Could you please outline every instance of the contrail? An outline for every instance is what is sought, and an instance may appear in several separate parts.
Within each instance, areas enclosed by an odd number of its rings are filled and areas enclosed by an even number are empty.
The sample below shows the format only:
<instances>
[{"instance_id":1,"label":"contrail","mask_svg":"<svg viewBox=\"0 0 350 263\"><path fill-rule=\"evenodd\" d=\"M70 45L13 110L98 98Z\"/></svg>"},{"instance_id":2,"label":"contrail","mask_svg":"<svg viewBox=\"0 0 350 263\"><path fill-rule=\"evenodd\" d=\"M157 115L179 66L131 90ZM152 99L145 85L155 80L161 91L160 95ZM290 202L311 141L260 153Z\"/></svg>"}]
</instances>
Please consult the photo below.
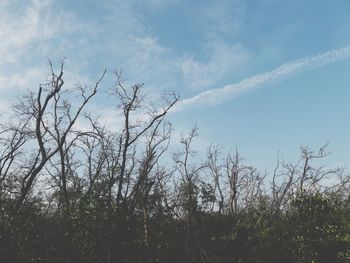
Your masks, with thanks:
<instances>
[{"instance_id":1,"label":"contrail","mask_svg":"<svg viewBox=\"0 0 350 263\"><path fill-rule=\"evenodd\" d=\"M202 104L207 104L216 105L233 99L234 98L243 94L273 83L279 81L292 77L298 74L324 66L340 60L345 59L350 57L350 45L342 48L330 50L324 53L318 54L313 56L309 56L293 61L284 64L271 71L255 75L251 77L234 84L225 85L224 87L205 91L198 94L190 98L180 100L173 109L173 112L180 111L186 108Z\"/></svg>"}]
</instances>

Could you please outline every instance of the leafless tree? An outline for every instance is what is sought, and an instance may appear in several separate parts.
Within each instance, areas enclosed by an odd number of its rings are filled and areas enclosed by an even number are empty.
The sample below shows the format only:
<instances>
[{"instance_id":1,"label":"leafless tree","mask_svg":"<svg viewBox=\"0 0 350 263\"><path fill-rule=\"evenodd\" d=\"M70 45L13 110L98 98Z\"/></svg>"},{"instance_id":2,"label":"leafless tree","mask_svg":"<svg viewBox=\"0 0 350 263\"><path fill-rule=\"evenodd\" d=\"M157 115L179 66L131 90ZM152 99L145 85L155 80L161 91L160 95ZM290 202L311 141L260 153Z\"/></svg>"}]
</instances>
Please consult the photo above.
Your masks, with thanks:
<instances>
[{"instance_id":1,"label":"leafless tree","mask_svg":"<svg viewBox=\"0 0 350 263\"><path fill-rule=\"evenodd\" d=\"M131 173L131 171L134 166L135 162L132 162L128 170L127 166L128 160L132 160L128 154L134 151L136 142L148 131L158 124L175 104L178 100L178 96L171 94L170 99L167 99L165 105L160 108L149 108L145 105L141 91L143 84L135 84L129 91L124 85L124 81L119 73L116 74L117 80L117 85L116 83L115 93L119 100L124 119L124 122L121 139L121 145L120 168L117 182L118 186L116 204L120 206L121 201L125 201L125 199L128 195L129 186L130 181L128 177ZM132 121L132 114L143 111L143 117L147 120L139 121ZM123 188L126 182L125 190Z\"/></svg>"},{"instance_id":2,"label":"leafless tree","mask_svg":"<svg viewBox=\"0 0 350 263\"><path fill-rule=\"evenodd\" d=\"M74 107L69 101L63 98L65 93L69 91L63 88L64 84L63 75L63 61L57 74L56 74L50 61L51 75L51 79L47 83L40 85L37 93L31 92L21 100L15 107L16 112L20 118L26 120L25 127L32 136L29 143L31 148L31 157L27 160L31 162L24 165L22 171L24 171L20 180L20 191L15 210L18 211L28 195L36 179L50 159L57 154L60 156L60 177L62 184L62 188L66 201L66 205L68 205L66 180L67 172L65 162L65 155L74 142L76 137L72 131L73 127L76 123L84 108L92 98L97 93L98 87L104 76L105 72L102 75L90 90L77 86L75 90L79 92L80 104ZM20 127L19 133L23 135L24 127ZM23 136L14 133L14 139ZM20 139L17 145L21 145L22 140ZM15 144L14 149L18 148ZM34 141L36 145L33 147Z\"/></svg>"},{"instance_id":3,"label":"leafless tree","mask_svg":"<svg viewBox=\"0 0 350 263\"><path fill-rule=\"evenodd\" d=\"M30 132L27 128L27 125L30 119L26 119L24 122L20 121L19 123L15 124L11 123L7 124L4 123L0 124L0 130L1 128L0 137L1 152L0 159L0 192L3 188L3 184L5 184L6 180L9 175L14 175L13 166L14 168L16 162L23 153L22 149L25 144L30 138Z\"/></svg>"},{"instance_id":4,"label":"leafless tree","mask_svg":"<svg viewBox=\"0 0 350 263\"><path fill-rule=\"evenodd\" d=\"M217 191L218 192L219 198L219 214L223 213L224 212L225 202L224 191L223 193L222 185L223 169L224 167L220 159L221 155L220 153L220 149L217 145L216 147L210 146L208 150L207 157L207 166L214 180L214 193L215 195Z\"/></svg>"},{"instance_id":5,"label":"leafless tree","mask_svg":"<svg viewBox=\"0 0 350 263\"><path fill-rule=\"evenodd\" d=\"M180 184L178 187L179 201L183 204L179 206L182 207L183 211L188 222L189 232L191 232L192 226L194 222L198 208L197 200L198 196L198 187L200 172L205 168L205 164L200 164L198 165L191 163L191 157L193 157L195 153L192 149L192 144L195 137L198 136L198 128L196 125L190 132L187 136L182 136L180 143L183 145L184 149L174 154L173 158L176 166L176 170L180 176Z\"/></svg>"},{"instance_id":6,"label":"leafless tree","mask_svg":"<svg viewBox=\"0 0 350 263\"><path fill-rule=\"evenodd\" d=\"M297 193L310 192L342 191L347 188L348 180L346 174L344 173L344 169L338 167L329 169L324 166L317 166L314 162L325 158L329 155L326 151L328 143L324 145L316 152L308 148L303 146L300 148L301 152L301 156L295 163L291 162L286 162L278 156L276 166L273 173L271 186L272 190L272 197L271 206L273 211L278 212L282 209L287 208L290 200L292 200Z\"/></svg>"},{"instance_id":7,"label":"leafless tree","mask_svg":"<svg viewBox=\"0 0 350 263\"><path fill-rule=\"evenodd\" d=\"M229 154L226 159L226 166L225 164L227 179L228 177L229 187L229 210L232 215L237 213L238 207L238 191L239 193L238 184L239 176L241 175L242 171L244 168L240 166L240 157L238 153L237 148L235 154L236 155Z\"/></svg>"},{"instance_id":8,"label":"leafless tree","mask_svg":"<svg viewBox=\"0 0 350 263\"><path fill-rule=\"evenodd\" d=\"M156 179L157 173L152 173L160 158L165 152L168 149L171 131L171 125L168 123L164 123L164 125L161 125L163 121L163 117L157 121L154 128L146 133L146 141L145 150L143 156L139 161L139 171L131 192L128 198L130 200L128 209L130 213L134 212L137 205L142 209L143 218L144 222L144 243L148 248L148 237L149 205L149 195L152 189L156 184Z\"/></svg>"}]
</instances>

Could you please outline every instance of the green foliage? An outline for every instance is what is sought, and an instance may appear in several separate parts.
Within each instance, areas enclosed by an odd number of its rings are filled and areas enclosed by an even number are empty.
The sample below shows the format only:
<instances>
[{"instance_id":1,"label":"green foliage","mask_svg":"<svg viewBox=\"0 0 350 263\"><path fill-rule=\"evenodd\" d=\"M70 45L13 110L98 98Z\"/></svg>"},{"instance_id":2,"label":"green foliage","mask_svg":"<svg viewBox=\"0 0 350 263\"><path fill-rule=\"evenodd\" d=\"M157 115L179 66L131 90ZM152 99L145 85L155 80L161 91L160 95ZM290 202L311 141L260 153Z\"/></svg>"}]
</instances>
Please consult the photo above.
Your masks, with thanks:
<instances>
[{"instance_id":1,"label":"green foliage","mask_svg":"<svg viewBox=\"0 0 350 263\"><path fill-rule=\"evenodd\" d=\"M349 207L346 201L342 200L338 195L331 195L311 194L303 193L293 200L288 216L290 226L291 244L293 249L292 253L296 254L301 262L310 262L313 260L316 262L343 262L349 253L350 243L348 239L349 230Z\"/></svg>"},{"instance_id":2,"label":"green foliage","mask_svg":"<svg viewBox=\"0 0 350 263\"><path fill-rule=\"evenodd\" d=\"M80 204L79 208L72 210L69 216L49 210L39 201L26 205L16 217L11 216L11 200L3 198L0 231L0 262L197 262L349 262L350 232L349 202L339 196L303 193L295 198L288 209L283 213L275 216L269 208L268 199L264 198L255 207L234 216L207 212L199 212L191 233L187 232L187 223L170 216L155 206L154 216L150 218L150 241L147 247L143 242L143 220L141 214L128 215L127 212L94 200L86 200Z\"/></svg>"}]
</instances>

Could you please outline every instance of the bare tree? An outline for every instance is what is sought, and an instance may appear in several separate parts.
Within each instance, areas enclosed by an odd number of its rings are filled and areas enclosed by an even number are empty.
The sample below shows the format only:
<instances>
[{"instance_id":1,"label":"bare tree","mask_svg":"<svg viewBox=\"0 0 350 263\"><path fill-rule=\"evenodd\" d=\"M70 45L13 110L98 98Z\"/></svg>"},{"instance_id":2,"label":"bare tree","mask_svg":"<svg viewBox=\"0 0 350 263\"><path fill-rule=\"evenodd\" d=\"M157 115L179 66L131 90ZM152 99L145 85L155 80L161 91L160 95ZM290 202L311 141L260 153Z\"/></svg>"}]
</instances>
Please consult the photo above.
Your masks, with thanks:
<instances>
[{"instance_id":1,"label":"bare tree","mask_svg":"<svg viewBox=\"0 0 350 263\"><path fill-rule=\"evenodd\" d=\"M232 215L237 213L238 207L238 191L239 193L238 184L239 176L244 168L240 167L240 158L237 149L235 155L229 154L226 159L226 166L225 164L227 179L228 177L229 187L229 210Z\"/></svg>"},{"instance_id":2,"label":"bare tree","mask_svg":"<svg viewBox=\"0 0 350 263\"><path fill-rule=\"evenodd\" d=\"M195 154L191 148L194 139L198 134L198 129L196 125L185 138L183 135L180 142L183 146L184 150L176 153L173 158L176 166L176 170L180 176L180 184L178 188L179 196L180 200L179 200L182 204L181 206L185 213L186 218L188 222L189 232L191 232L193 223L198 209L197 199L198 197L198 189L199 177L200 171L205 168L205 164L195 165L190 163L190 159Z\"/></svg>"},{"instance_id":3,"label":"bare tree","mask_svg":"<svg viewBox=\"0 0 350 263\"><path fill-rule=\"evenodd\" d=\"M134 161L130 166L128 175L127 163L130 158L128 155L133 148L138 140L149 130L156 126L159 121L164 119L165 116L178 100L178 96L171 94L171 98L166 101L165 106L161 107L161 109L154 108L150 109L143 104L143 98L141 91L143 84L137 84L131 87L131 91L124 87L124 82L120 74L117 72L117 83L115 91L116 96L120 99L120 107L122 110L124 118L124 125L122 133L121 142L120 170L119 171L117 197L116 202L118 207L120 206L120 202L128 196L128 189L130 171L133 166L134 168ZM132 118L132 114L141 110L145 110L144 116L147 120L141 122L133 121ZM125 182L127 183L125 191L123 196L123 187Z\"/></svg>"},{"instance_id":4,"label":"bare tree","mask_svg":"<svg viewBox=\"0 0 350 263\"><path fill-rule=\"evenodd\" d=\"M30 138L30 132L27 128L27 125L31 118L21 121L17 124L3 124L5 123L0 124L0 130L1 128L0 137L1 152L0 159L0 192L3 188L3 185L6 181L7 177L12 174L13 176L13 171L12 169L15 165L16 162L23 153L23 147Z\"/></svg>"},{"instance_id":5,"label":"bare tree","mask_svg":"<svg viewBox=\"0 0 350 263\"><path fill-rule=\"evenodd\" d=\"M317 152L312 151L307 147L301 147L301 151L302 169L299 179L299 192L303 192L307 186L308 191L314 191L318 192L326 189L323 187L322 182L331 176L336 176L342 172L342 169L337 167L332 169L327 169L323 166L316 167L312 166L312 162L316 160L325 158L330 154L326 150L329 144L327 143L321 147Z\"/></svg>"},{"instance_id":6,"label":"bare tree","mask_svg":"<svg viewBox=\"0 0 350 263\"><path fill-rule=\"evenodd\" d=\"M66 174L65 155L75 140L70 138L73 127L84 108L97 92L98 87L104 76L105 72L101 76L89 93L83 87L77 87L81 99L80 104L74 107L68 101L62 99L63 95L68 90L63 90L64 83L63 76L63 62L61 63L60 70L56 74L50 61L51 75L51 79L48 83L40 85L37 94L32 92L22 100L16 107L17 113L27 118L28 122L26 126L32 128L31 132L36 143L36 147L32 152L31 164L27 166L21 180L20 192L15 210L19 210L31 189L35 180L50 159L58 153L61 161L60 173L62 182L62 189L64 193L67 207L68 205L66 181Z\"/></svg>"},{"instance_id":7,"label":"bare tree","mask_svg":"<svg viewBox=\"0 0 350 263\"><path fill-rule=\"evenodd\" d=\"M223 170L224 166L220 163L220 150L218 146L214 147L212 146L208 148L207 159L207 166L214 180L214 194L218 191L219 197L219 214L224 213L225 201L224 193L222 187L222 182Z\"/></svg>"},{"instance_id":8,"label":"bare tree","mask_svg":"<svg viewBox=\"0 0 350 263\"><path fill-rule=\"evenodd\" d=\"M290 201L294 198L296 194L305 192L343 191L348 183L347 177L344 173L344 169L338 167L329 169L324 166L318 166L314 164L315 161L323 159L330 155L326 151L328 143L324 145L316 152L304 146L300 148L301 152L301 156L295 163L291 162L286 162L278 157L276 166L273 173L271 186L272 190L272 199L271 203L272 211L278 214L282 210L288 207Z\"/></svg>"}]
</instances>

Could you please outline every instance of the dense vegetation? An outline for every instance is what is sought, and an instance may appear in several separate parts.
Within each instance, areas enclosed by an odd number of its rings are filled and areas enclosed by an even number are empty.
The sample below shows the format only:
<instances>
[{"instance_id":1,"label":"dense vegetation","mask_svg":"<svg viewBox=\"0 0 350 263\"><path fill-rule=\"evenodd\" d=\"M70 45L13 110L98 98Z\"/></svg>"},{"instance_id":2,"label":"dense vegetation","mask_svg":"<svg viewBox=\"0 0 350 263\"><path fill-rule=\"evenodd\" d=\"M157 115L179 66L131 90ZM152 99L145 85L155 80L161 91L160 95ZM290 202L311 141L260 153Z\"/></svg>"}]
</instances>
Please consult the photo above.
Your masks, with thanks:
<instances>
[{"instance_id":1,"label":"dense vegetation","mask_svg":"<svg viewBox=\"0 0 350 263\"><path fill-rule=\"evenodd\" d=\"M224 154L220 147L209 146L207 153L197 154L192 147L198 131L195 126L188 134L183 136L176 147L169 147L172 128L165 118L167 114L177 103L178 97L171 94L165 98L163 105L149 106L142 95L142 84L127 88L120 75L116 74L117 81L112 93L115 97L120 124L116 129L102 124L97 116L86 113L86 109L99 90L101 78L93 87L64 88L63 64L57 74L52 70L51 80L40 86L37 92L31 92L22 97L10 113L1 116L0 139L0 262L175 262L350 262L350 178L346 171L340 168L327 168L318 164L327 156L326 145L315 151L302 146L300 159L295 163L278 159L275 169L270 173L262 173L252 166L245 164L237 151Z\"/></svg>"}]
</instances>

